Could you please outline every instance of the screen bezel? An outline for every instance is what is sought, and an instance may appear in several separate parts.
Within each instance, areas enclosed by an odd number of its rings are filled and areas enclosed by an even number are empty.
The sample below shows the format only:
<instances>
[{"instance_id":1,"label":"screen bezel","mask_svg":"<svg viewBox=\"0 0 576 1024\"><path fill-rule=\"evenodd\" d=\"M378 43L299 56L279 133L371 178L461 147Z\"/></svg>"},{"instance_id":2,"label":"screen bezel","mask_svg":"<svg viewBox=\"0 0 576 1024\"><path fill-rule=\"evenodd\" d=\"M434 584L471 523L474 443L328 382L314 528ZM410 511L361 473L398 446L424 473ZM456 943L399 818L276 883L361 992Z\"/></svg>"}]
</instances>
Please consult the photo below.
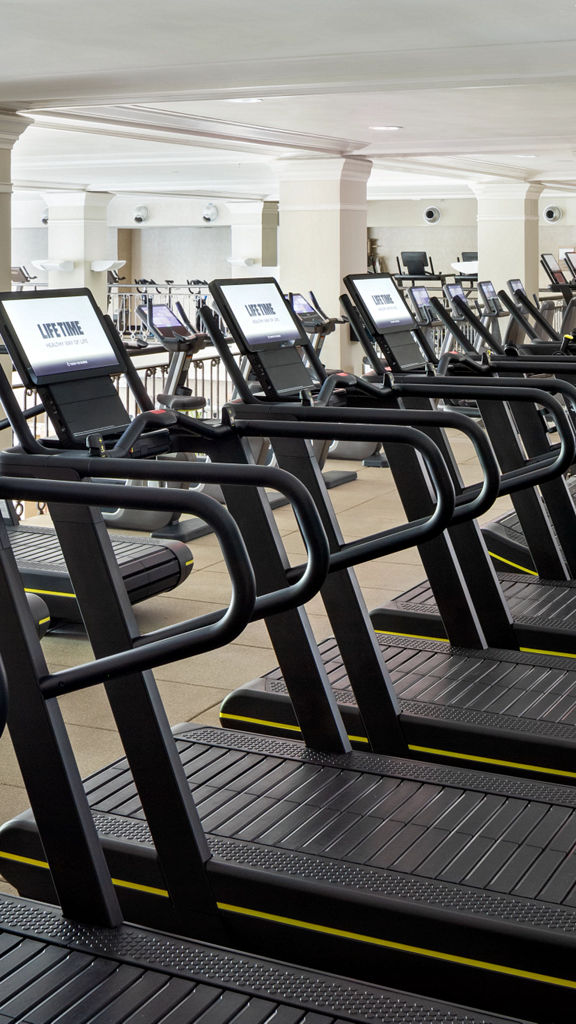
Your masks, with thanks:
<instances>
[{"instance_id":1,"label":"screen bezel","mask_svg":"<svg viewBox=\"0 0 576 1024\"><path fill-rule=\"evenodd\" d=\"M568 285L569 283L556 258L552 253L541 254L541 262L555 285L564 285ZM550 262L551 260L555 267Z\"/></svg>"},{"instance_id":2,"label":"screen bezel","mask_svg":"<svg viewBox=\"0 0 576 1024\"><path fill-rule=\"evenodd\" d=\"M298 337L292 340L277 343L277 349L296 346L309 348L309 339L302 325L282 291L278 282L274 277L263 277L261 278L243 278L217 279L209 283L209 289L223 318L227 325L234 341L243 354L256 354L273 350L274 346L271 342L249 343L222 289L232 286L263 285L272 285L276 288L279 297L293 322Z\"/></svg>"},{"instance_id":3,"label":"screen bezel","mask_svg":"<svg viewBox=\"0 0 576 1024\"><path fill-rule=\"evenodd\" d=\"M117 375L124 372L124 363L115 338L106 321L90 290L86 288L77 289L53 289L30 292L0 292L0 335L25 386L40 387L58 383L64 383L94 377ZM57 373L38 374L33 368L5 306L6 301L20 302L25 301L32 302L43 299L84 297L88 299L115 356L115 362L88 369L80 369Z\"/></svg>"},{"instance_id":4,"label":"screen bezel","mask_svg":"<svg viewBox=\"0 0 576 1024\"><path fill-rule=\"evenodd\" d=\"M344 276L344 282L351 295L355 305L359 308L371 331L377 337L384 337L388 334L395 333L404 333L417 330L418 325L413 314L409 309L404 299L401 291L397 286L392 274L366 274L352 274ZM408 320L404 322L388 326L384 329L377 325L365 303L362 295L354 283L359 280L383 280L390 281L398 294L405 308Z\"/></svg>"},{"instance_id":5,"label":"screen bezel","mask_svg":"<svg viewBox=\"0 0 576 1024\"><path fill-rule=\"evenodd\" d=\"M415 307L419 310L428 309L432 309L430 301L431 297L425 285L419 285L408 288L408 292ZM425 291L428 298L428 301L422 306L416 299L415 293L420 291Z\"/></svg>"},{"instance_id":6,"label":"screen bezel","mask_svg":"<svg viewBox=\"0 0 576 1024\"><path fill-rule=\"evenodd\" d=\"M479 281L477 284L477 290L485 307L489 307L490 303L497 299L497 294L496 289L492 281ZM494 291L493 295L488 294L485 289L485 285L489 285Z\"/></svg>"}]
</instances>

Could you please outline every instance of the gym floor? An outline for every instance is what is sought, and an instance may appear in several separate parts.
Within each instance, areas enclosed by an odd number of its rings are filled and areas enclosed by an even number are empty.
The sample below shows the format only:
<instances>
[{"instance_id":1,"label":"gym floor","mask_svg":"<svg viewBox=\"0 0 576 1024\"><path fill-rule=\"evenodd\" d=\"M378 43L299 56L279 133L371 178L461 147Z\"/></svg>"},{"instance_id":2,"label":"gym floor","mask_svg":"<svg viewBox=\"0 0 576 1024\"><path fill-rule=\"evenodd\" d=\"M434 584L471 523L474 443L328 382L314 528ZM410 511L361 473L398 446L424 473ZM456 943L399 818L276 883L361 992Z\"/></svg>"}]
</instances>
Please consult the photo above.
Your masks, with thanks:
<instances>
[{"instance_id":1,"label":"gym floor","mask_svg":"<svg viewBox=\"0 0 576 1024\"><path fill-rule=\"evenodd\" d=\"M235 642L226 648L162 667L154 672L171 723L196 722L217 725L219 704L227 692L273 668L276 662L264 623L252 623ZM196 563L188 580L175 590L137 606L136 615L142 632L223 607L229 596L228 576L215 536L209 535L190 542ZM363 467L359 462L329 461L327 468L354 469L359 479L329 491L346 541L404 521L401 505L388 470ZM123 754L103 689L97 687L60 698L60 703L81 772L84 777ZM411 549L359 566L357 573L368 609L387 601L423 579L423 570L417 551ZM8 733L0 739L0 823L29 806ZM47 637L41 643L52 671L93 659L88 640L79 638ZM294 563L302 559L304 550L291 509L283 508L274 512L289 556ZM466 484L480 478L473 450L463 438L455 436L452 443ZM306 606L314 632L319 641L332 633L319 596ZM503 499L484 517L487 521L511 506L509 499ZM13 891L0 877L0 891Z\"/></svg>"}]
</instances>

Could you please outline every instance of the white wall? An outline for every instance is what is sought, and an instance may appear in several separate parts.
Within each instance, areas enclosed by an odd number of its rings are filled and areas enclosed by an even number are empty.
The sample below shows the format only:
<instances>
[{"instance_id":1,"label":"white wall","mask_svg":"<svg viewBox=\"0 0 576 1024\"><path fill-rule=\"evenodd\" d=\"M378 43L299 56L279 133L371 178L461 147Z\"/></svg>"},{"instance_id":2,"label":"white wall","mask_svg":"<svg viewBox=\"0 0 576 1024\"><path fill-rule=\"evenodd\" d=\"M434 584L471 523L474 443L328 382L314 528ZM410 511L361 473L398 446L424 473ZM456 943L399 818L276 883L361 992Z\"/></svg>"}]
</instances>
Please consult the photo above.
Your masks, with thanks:
<instances>
[{"instance_id":1,"label":"white wall","mask_svg":"<svg viewBox=\"0 0 576 1024\"><path fill-rule=\"evenodd\" d=\"M378 254L385 264L381 269L397 273L396 257L403 251L426 251L432 258L436 272L451 273L451 263L458 259L462 251L475 251L477 247L477 205L475 199L437 199L431 197L425 200L387 200L368 203L368 233L370 238L376 238L379 243ZM434 224L424 221L424 210L430 206L436 206L440 211L440 219Z\"/></svg>"},{"instance_id":2,"label":"white wall","mask_svg":"<svg viewBox=\"0 0 576 1024\"><path fill-rule=\"evenodd\" d=\"M231 250L231 227L205 227L146 227L132 232L132 272L134 278L150 278L160 281L169 279L181 284L189 279L211 280L215 278L231 277L231 267L227 260Z\"/></svg>"}]
</instances>

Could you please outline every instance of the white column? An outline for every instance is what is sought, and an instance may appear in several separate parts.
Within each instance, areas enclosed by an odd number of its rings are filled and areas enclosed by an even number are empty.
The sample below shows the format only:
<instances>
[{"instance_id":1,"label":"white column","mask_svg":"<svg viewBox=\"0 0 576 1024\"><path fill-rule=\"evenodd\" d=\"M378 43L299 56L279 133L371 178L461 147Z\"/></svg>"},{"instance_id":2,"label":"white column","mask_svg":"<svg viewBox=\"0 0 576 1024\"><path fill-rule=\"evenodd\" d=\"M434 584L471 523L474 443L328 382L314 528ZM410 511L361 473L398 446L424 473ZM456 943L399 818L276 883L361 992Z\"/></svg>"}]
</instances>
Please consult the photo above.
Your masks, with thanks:
<instances>
[{"instance_id":1,"label":"white column","mask_svg":"<svg viewBox=\"0 0 576 1024\"><path fill-rule=\"evenodd\" d=\"M12 189L11 166L11 151L18 138L32 122L28 119L8 112L0 111L0 291L11 291L11 203ZM9 356L0 354L0 366L10 380L12 373L12 364ZM11 430L0 432L0 448L8 447L11 443Z\"/></svg>"},{"instance_id":2,"label":"white column","mask_svg":"<svg viewBox=\"0 0 576 1024\"><path fill-rule=\"evenodd\" d=\"M10 290L11 286L10 268L11 264L11 201L12 189L11 166L11 151L18 138L32 122L28 119L10 112L0 111L0 291Z\"/></svg>"},{"instance_id":3,"label":"white column","mask_svg":"<svg viewBox=\"0 0 576 1024\"><path fill-rule=\"evenodd\" d=\"M90 289L101 309L106 313L107 295L107 275L105 271L94 272L91 268L91 263L98 260L115 259L117 254L109 251L107 220L107 207L113 197L110 193L57 191L43 193L48 207L48 257L50 261L67 262L74 264L71 271L49 270L48 280L50 288L71 288L86 287Z\"/></svg>"},{"instance_id":4,"label":"white column","mask_svg":"<svg viewBox=\"0 0 576 1024\"><path fill-rule=\"evenodd\" d=\"M347 273L365 273L367 268L367 209L366 188L372 165L370 161L362 158L329 158L325 159L279 161L280 174L279 239L279 279L284 291L305 292L313 290L327 315L340 315L339 295L344 291L342 280ZM327 366L354 372L361 372L362 354L359 344L351 344L349 328L341 328L327 338L322 358Z\"/></svg>"},{"instance_id":5,"label":"white column","mask_svg":"<svg viewBox=\"0 0 576 1024\"><path fill-rule=\"evenodd\" d=\"M262 214L264 205L262 201L234 202L230 201L228 205L230 214L231 232L231 243L229 260L231 277L254 277L262 276Z\"/></svg>"},{"instance_id":6,"label":"white column","mask_svg":"<svg viewBox=\"0 0 576 1024\"><path fill-rule=\"evenodd\" d=\"M521 278L529 295L538 291L538 268L539 250L538 227L538 202L543 186L538 183L499 181L477 184L471 186L478 199L478 232L479 280L491 279L497 289L506 288L507 279Z\"/></svg>"}]
</instances>

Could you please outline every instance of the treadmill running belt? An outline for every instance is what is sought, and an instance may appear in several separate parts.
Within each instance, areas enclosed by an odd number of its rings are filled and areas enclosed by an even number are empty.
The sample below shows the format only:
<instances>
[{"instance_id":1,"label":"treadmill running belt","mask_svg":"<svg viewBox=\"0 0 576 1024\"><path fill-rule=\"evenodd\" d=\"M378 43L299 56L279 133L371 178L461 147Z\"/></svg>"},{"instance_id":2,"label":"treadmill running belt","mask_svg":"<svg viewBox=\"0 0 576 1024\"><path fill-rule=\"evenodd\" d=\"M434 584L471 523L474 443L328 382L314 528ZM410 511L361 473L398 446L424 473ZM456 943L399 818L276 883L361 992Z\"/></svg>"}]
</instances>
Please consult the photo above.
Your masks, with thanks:
<instances>
[{"instance_id":1,"label":"treadmill running belt","mask_svg":"<svg viewBox=\"0 0 576 1024\"><path fill-rule=\"evenodd\" d=\"M29 1024L202 1024L342 1024L346 1020L393 1024L504 1024L505 1019L421 998L390 989L372 987L330 975L317 974L294 967L128 926L115 930L89 928L63 920L56 910L2 895L0 905L0 1021L4 1024L17 1020Z\"/></svg>"},{"instance_id":2,"label":"treadmill running belt","mask_svg":"<svg viewBox=\"0 0 576 1024\"><path fill-rule=\"evenodd\" d=\"M52 528L22 525L15 526L7 526L12 549L27 590L41 595L48 605L53 619L82 622L73 588L56 534ZM190 550L180 542L165 542L111 536L112 546L132 604L174 588L190 574L193 560Z\"/></svg>"}]
</instances>

